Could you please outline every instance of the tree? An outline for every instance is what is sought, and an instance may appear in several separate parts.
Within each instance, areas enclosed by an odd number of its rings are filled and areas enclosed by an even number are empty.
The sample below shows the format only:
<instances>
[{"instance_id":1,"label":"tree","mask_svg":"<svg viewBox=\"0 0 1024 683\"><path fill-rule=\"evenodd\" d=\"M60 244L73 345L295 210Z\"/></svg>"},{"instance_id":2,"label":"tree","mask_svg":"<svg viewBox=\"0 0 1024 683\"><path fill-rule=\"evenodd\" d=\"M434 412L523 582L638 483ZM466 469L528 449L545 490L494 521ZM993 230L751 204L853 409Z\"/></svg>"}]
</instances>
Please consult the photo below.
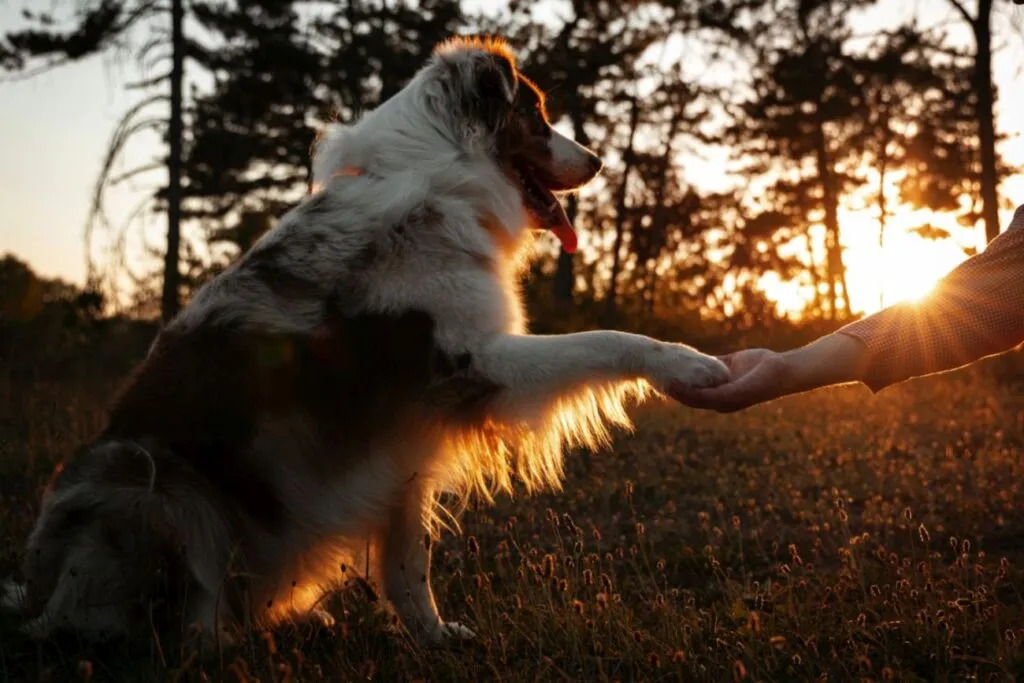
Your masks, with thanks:
<instances>
[{"instance_id":1,"label":"tree","mask_svg":"<svg viewBox=\"0 0 1024 683\"><path fill-rule=\"evenodd\" d=\"M601 143L612 140L609 129L615 123L601 108L628 84L639 60L652 45L666 38L678 25L676 3L645 2L627 3L572 0L569 4L570 12L559 17L554 27L534 15L531 3L512 2L510 16L482 23L510 36L522 52L528 73L547 91L558 93L553 110L556 120L564 116L578 142L593 149L604 158L609 155ZM564 304L571 302L576 281L573 255L560 249L554 283L557 299ZM572 195L567 201L567 213L571 221L586 227L587 223L579 220L579 199Z\"/></svg>"},{"instance_id":2,"label":"tree","mask_svg":"<svg viewBox=\"0 0 1024 683\"><path fill-rule=\"evenodd\" d=\"M971 29L975 43L974 66L971 83L977 97L976 108L977 132L980 154L980 178L982 205L982 214L985 226L986 241L992 241L1000 232L998 209L998 189L1000 178L997 164L994 110L996 99L996 90L992 78L992 19L994 0L977 0L976 14L971 14L962 0L947 0L960 15Z\"/></svg>"},{"instance_id":3,"label":"tree","mask_svg":"<svg viewBox=\"0 0 1024 683\"><path fill-rule=\"evenodd\" d=\"M165 45L170 49L171 68L167 74L138 83L135 87L150 91L167 86L169 95L151 95L127 113L117 128L97 184L94 203L94 218L102 213L102 192L112 179L110 175L114 160L130 137L139 132L159 127L164 129L169 151L164 164L168 177L166 193L167 235L161 310L165 321L177 313L180 303L178 261L180 234L181 153L183 124L183 83L185 48L183 0L171 0L169 7L154 0L97 0L81 3L74 12L69 32L60 30L52 13L23 12L31 27L7 34L0 46L0 67L29 75L129 44L132 30L141 24L152 25L157 36L140 47L140 58L145 59L153 50ZM165 122L143 118L148 105L169 101L170 113ZM166 20L170 25L169 43L165 43L154 28ZM141 170L152 170L152 165Z\"/></svg>"},{"instance_id":4,"label":"tree","mask_svg":"<svg viewBox=\"0 0 1024 683\"><path fill-rule=\"evenodd\" d=\"M913 207L956 213L961 211L961 197L972 194L976 149L971 136L966 134L974 124L974 91L970 84L970 68L963 55L945 45L944 36L933 32L925 33L911 25L879 36L863 55L856 56L853 61L862 90L861 117L850 143L863 151L862 168L872 171L876 177L874 201L878 209L879 247L884 248L887 224L891 214L891 181L896 181L900 189L899 199ZM972 225L977 220L975 212L969 209L960 219ZM880 292L880 306L884 305L884 292Z\"/></svg>"},{"instance_id":5,"label":"tree","mask_svg":"<svg viewBox=\"0 0 1024 683\"><path fill-rule=\"evenodd\" d=\"M307 191L311 178L311 146L321 125L332 120L346 121L394 94L415 74L436 44L453 32L463 19L457 0L432 0L424 2L337 2L325 7L314 3L251 0L246 4L209 6L195 10L197 22L206 29L229 38L227 44L199 52L195 60L216 77L213 89L195 98L195 116L187 152L188 216L210 222L212 231L227 230L249 212L277 214Z\"/></svg>"},{"instance_id":6,"label":"tree","mask_svg":"<svg viewBox=\"0 0 1024 683\"><path fill-rule=\"evenodd\" d=\"M747 159L747 171L776 177L775 193L781 195L789 216L800 221L797 228L804 233L819 221L824 229L826 313L831 320L850 315L849 293L846 286L838 212L842 195L858 182L851 169L856 168L859 151L850 142L861 96L860 86L847 51L851 33L846 20L852 9L869 3L864 0L804 0L787 3L757 20L750 31L745 33L757 56L752 79L753 97L740 103L729 136L740 159Z\"/></svg>"}]
</instances>

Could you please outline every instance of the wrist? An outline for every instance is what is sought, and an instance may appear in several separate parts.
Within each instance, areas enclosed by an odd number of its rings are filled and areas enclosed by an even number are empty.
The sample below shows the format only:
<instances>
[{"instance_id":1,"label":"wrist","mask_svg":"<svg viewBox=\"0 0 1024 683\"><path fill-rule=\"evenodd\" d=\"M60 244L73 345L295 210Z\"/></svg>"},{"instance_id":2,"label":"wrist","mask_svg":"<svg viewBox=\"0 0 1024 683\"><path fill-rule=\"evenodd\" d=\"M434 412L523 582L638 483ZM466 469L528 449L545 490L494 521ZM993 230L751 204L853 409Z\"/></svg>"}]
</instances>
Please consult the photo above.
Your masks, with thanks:
<instances>
[{"instance_id":1,"label":"wrist","mask_svg":"<svg viewBox=\"0 0 1024 683\"><path fill-rule=\"evenodd\" d=\"M782 354L787 370L788 384L787 391L791 393L806 391L822 387L858 381L863 377L866 361L866 348L862 341L850 335L839 333L831 333L805 346Z\"/></svg>"}]
</instances>

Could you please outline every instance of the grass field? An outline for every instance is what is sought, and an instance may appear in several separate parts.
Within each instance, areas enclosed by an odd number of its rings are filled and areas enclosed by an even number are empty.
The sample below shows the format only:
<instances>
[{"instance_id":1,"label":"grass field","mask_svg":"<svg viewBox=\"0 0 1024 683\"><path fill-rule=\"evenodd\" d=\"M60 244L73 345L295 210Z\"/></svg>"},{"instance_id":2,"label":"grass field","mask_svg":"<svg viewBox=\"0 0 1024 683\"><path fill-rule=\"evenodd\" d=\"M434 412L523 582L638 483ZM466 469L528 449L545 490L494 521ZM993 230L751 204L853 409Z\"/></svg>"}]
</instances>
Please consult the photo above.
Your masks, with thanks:
<instances>
[{"instance_id":1,"label":"grass field","mask_svg":"<svg viewBox=\"0 0 1024 683\"><path fill-rule=\"evenodd\" d=\"M1024 678L1024 397L1019 386L997 385L981 373L968 373L910 383L873 397L864 389L825 391L725 417L665 406L638 412L638 432L620 439L612 452L571 455L564 492L509 501L465 515L463 537L447 536L435 554L434 584L446 618L466 621L478 631L480 641L459 651L419 651L389 631L388 618L356 590L339 596L329 604L339 623L329 630L298 627L252 636L241 650L201 666L143 631L136 642L89 648L70 639L38 645L23 639L10 619L0 620L0 681L148 680L199 681L577 681L798 681L802 680L1007 681ZM34 517L39 491L56 459L99 426L115 383L0 383L0 576L10 573Z\"/></svg>"}]
</instances>

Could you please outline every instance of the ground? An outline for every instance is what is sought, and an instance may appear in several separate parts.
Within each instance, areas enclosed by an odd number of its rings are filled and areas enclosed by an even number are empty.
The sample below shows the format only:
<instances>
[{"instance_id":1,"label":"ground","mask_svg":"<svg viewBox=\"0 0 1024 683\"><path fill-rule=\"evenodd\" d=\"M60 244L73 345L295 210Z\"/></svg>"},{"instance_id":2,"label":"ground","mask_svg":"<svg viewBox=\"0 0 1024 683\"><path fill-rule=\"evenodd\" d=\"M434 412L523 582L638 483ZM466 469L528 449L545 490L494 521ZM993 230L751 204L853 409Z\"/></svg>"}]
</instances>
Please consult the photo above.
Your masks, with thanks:
<instances>
[{"instance_id":1,"label":"ground","mask_svg":"<svg viewBox=\"0 0 1024 683\"><path fill-rule=\"evenodd\" d=\"M873 396L863 387L828 390L724 417L665 405L639 411L637 433L620 438L611 451L571 455L563 492L508 499L464 515L462 536L447 535L435 555L434 584L445 616L471 624L480 641L456 651L419 651L390 630L388 617L357 590L336 597L329 606L339 622L332 628L295 627L251 635L244 647L205 664L164 648L160 638L142 628L137 642L89 648L70 639L37 645L21 637L9 617L0 621L0 676L2 680L344 681L575 680L793 681L797 680L1000 681L1024 680L1024 463L1024 393L1017 384L996 381L989 372L969 371L910 383ZM92 380L0 384L0 576L10 573L33 520L40 491L55 460L99 426L116 383Z\"/></svg>"}]
</instances>

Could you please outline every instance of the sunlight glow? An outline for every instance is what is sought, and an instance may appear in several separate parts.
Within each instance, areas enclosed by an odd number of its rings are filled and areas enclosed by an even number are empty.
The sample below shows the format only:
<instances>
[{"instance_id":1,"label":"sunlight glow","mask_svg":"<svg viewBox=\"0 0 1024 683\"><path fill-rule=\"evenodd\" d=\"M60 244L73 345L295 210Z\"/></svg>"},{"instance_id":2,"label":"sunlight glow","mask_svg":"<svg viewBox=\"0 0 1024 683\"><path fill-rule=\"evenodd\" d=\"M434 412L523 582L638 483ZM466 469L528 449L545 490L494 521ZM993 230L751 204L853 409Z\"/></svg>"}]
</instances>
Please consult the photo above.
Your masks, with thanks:
<instances>
[{"instance_id":1,"label":"sunlight glow","mask_svg":"<svg viewBox=\"0 0 1024 683\"><path fill-rule=\"evenodd\" d=\"M905 208L889 219L883 247L879 246L879 228L875 211L840 209L840 220L847 282L854 311L870 314L883 307L904 301L917 301L927 296L942 277L968 257L963 248L980 246L977 231L958 226L952 218L925 211L912 211ZM760 285L769 297L777 302L780 312L798 315L813 297L813 287L807 282L784 282L773 272L760 279ZM914 233L913 228L929 223L948 231L952 237L947 239L931 240ZM825 260L820 231L814 238L815 261L820 265ZM805 254L806 246L802 244L794 247L794 253Z\"/></svg>"}]
</instances>

